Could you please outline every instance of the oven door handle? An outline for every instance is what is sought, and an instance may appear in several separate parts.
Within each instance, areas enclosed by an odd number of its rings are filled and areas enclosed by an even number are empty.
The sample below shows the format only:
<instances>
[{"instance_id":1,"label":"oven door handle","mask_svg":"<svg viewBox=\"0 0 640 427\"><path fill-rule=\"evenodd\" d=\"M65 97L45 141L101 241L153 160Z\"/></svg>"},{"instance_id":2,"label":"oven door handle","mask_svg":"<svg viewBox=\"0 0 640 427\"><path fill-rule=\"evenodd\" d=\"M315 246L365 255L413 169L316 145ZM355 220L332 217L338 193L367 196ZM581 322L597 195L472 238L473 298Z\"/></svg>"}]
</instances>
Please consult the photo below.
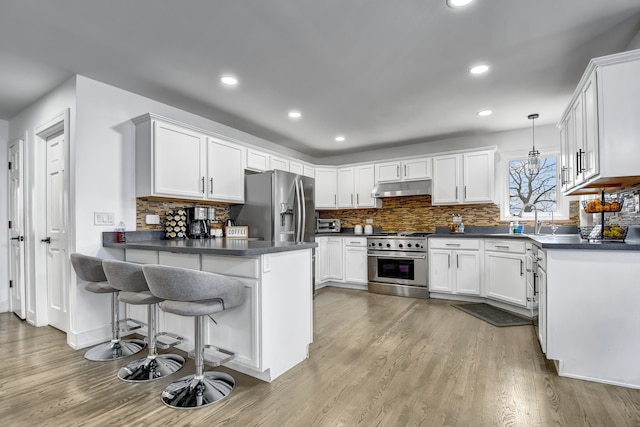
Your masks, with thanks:
<instances>
[{"instance_id":1,"label":"oven door handle","mask_svg":"<svg viewBox=\"0 0 640 427\"><path fill-rule=\"evenodd\" d=\"M426 259L426 255L413 257L411 256L393 256L377 254L367 254L368 257L375 257L389 259L415 259L422 260Z\"/></svg>"}]
</instances>

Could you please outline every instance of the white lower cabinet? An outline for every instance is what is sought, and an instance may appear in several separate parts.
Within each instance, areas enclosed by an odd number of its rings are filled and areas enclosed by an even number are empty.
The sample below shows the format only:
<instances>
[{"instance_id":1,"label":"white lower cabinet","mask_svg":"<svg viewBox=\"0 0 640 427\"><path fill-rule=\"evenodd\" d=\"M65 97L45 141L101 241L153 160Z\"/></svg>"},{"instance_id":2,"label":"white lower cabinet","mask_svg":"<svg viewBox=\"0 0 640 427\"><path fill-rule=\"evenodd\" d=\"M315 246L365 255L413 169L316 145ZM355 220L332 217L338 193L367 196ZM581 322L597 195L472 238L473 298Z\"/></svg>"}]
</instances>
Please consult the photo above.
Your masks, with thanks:
<instances>
[{"instance_id":1,"label":"white lower cabinet","mask_svg":"<svg viewBox=\"0 0 640 427\"><path fill-rule=\"evenodd\" d=\"M488 240L485 244L485 281L487 289L486 297L522 307L527 307L531 303L527 298L527 290L525 245L525 241L501 240Z\"/></svg>"},{"instance_id":2,"label":"white lower cabinet","mask_svg":"<svg viewBox=\"0 0 640 427\"><path fill-rule=\"evenodd\" d=\"M364 284L368 283L367 268L367 243L366 238L343 238L344 248L344 278L345 282Z\"/></svg>"},{"instance_id":3,"label":"white lower cabinet","mask_svg":"<svg viewBox=\"0 0 640 427\"><path fill-rule=\"evenodd\" d=\"M351 284L364 285L368 282L367 259L367 242L366 237L348 236L322 236L315 239L318 246L316 252L316 285L328 281Z\"/></svg>"},{"instance_id":4,"label":"white lower cabinet","mask_svg":"<svg viewBox=\"0 0 640 427\"><path fill-rule=\"evenodd\" d=\"M434 238L429 240L429 288L431 292L473 295L480 295L482 290L481 259L481 239L440 239Z\"/></svg>"},{"instance_id":5,"label":"white lower cabinet","mask_svg":"<svg viewBox=\"0 0 640 427\"><path fill-rule=\"evenodd\" d=\"M340 281L344 280L343 250L343 245L342 238L336 237L330 237L327 242L328 262L328 271L327 278L330 280L335 280Z\"/></svg>"}]
</instances>

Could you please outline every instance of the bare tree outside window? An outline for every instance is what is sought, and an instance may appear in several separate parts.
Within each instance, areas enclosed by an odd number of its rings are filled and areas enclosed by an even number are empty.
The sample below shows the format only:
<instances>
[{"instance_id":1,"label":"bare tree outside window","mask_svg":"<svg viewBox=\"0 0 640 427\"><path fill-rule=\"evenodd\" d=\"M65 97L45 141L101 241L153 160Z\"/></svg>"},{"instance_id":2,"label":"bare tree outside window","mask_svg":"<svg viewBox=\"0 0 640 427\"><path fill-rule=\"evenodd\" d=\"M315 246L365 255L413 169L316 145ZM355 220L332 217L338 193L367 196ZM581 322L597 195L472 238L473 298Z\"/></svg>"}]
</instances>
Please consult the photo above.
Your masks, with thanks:
<instances>
[{"instance_id":1,"label":"bare tree outside window","mask_svg":"<svg viewBox=\"0 0 640 427\"><path fill-rule=\"evenodd\" d=\"M540 170L536 173L531 173L526 169L527 159L513 160L509 162L509 209L510 215L515 216L520 215L524 205L528 203L534 204L539 212L557 212L557 159L553 156L548 157L541 157Z\"/></svg>"}]
</instances>

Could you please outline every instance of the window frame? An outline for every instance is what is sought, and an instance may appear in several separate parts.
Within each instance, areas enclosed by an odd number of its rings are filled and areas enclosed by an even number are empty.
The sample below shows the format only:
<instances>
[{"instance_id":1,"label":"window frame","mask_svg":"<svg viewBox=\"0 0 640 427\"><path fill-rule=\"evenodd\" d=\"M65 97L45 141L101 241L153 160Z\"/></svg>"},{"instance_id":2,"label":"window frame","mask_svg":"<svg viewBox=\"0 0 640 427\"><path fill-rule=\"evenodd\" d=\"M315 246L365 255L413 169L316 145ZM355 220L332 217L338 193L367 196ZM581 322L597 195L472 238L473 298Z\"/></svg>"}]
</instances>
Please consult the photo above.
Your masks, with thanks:
<instances>
[{"instance_id":1,"label":"window frame","mask_svg":"<svg viewBox=\"0 0 640 427\"><path fill-rule=\"evenodd\" d=\"M511 153L504 157L504 164L501 170L502 178L500 212L500 219L503 221L513 221L518 220L533 221L535 216L534 212L522 212L520 216L511 215L510 210L510 176L509 174L510 162L516 160L524 160L528 157L520 153ZM562 189L560 184L559 171L561 167L561 153L557 150L541 151L539 156L544 157L556 157L556 202L557 210L553 215L554 220L570 220L569 200L562 194ZM551 212L538 212L538 220L546 220L550 221L552 216Z\"/></svg>"}]
</instances>

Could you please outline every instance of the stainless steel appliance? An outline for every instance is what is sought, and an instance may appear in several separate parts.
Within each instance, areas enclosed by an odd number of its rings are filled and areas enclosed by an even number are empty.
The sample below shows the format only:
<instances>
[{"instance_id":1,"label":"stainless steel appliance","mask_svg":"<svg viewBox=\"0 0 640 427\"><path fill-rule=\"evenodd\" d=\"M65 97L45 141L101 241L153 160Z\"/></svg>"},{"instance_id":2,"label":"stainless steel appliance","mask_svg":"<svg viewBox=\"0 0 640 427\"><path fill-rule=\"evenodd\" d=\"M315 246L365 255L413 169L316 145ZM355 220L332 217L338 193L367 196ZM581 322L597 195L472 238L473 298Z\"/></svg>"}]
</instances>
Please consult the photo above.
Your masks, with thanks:
<instances>
[{"instance_id":1,"label":"stainless steel appliance","mask_svg":"<svg viewBox=\"0 0 640 427\"><path fill-rule=\"evenodd\" d=\"M281 242L314 242L315 231L314 179L308 177L278 170L255 174L245 175L245 204L232 207L231 214L237 225L249 225L249 237Z\"/></svg>"},{"instance_id":2,"label":"stainless steel appliance","mask_svg":"<svg viewBox=\"0 0 640 427\"><path fill-rule=\"evenodd\" d=\"M368 255L368 288L369 292L417 298L428 298L428 271L427 248L426 233L412 233L397 235L376 235L367 237Z\"/></svg>"},{"instance_id":3,"label":"stainless steel appliance","mask_svg":"<svg viewBox=\"0 0 640 427\"><path fill-rule=\"evenodd\" d=\"M316 223L316 233L339 233L341 230L341 225L340 220L336 219L323 219L317 218Z\"/></svg>"},{"instance_id":4,"label":"stainless steel appliance","mask_svg":"<svg viewBox=\"0 0 640 427\"><path fill-rule=\"evenodd\" d=\"M188 221L188 238L204 238L209 237L210 231L210 227L209 208L199 207L191 207L186 209Z\"/></svg>"}]
</instances>

